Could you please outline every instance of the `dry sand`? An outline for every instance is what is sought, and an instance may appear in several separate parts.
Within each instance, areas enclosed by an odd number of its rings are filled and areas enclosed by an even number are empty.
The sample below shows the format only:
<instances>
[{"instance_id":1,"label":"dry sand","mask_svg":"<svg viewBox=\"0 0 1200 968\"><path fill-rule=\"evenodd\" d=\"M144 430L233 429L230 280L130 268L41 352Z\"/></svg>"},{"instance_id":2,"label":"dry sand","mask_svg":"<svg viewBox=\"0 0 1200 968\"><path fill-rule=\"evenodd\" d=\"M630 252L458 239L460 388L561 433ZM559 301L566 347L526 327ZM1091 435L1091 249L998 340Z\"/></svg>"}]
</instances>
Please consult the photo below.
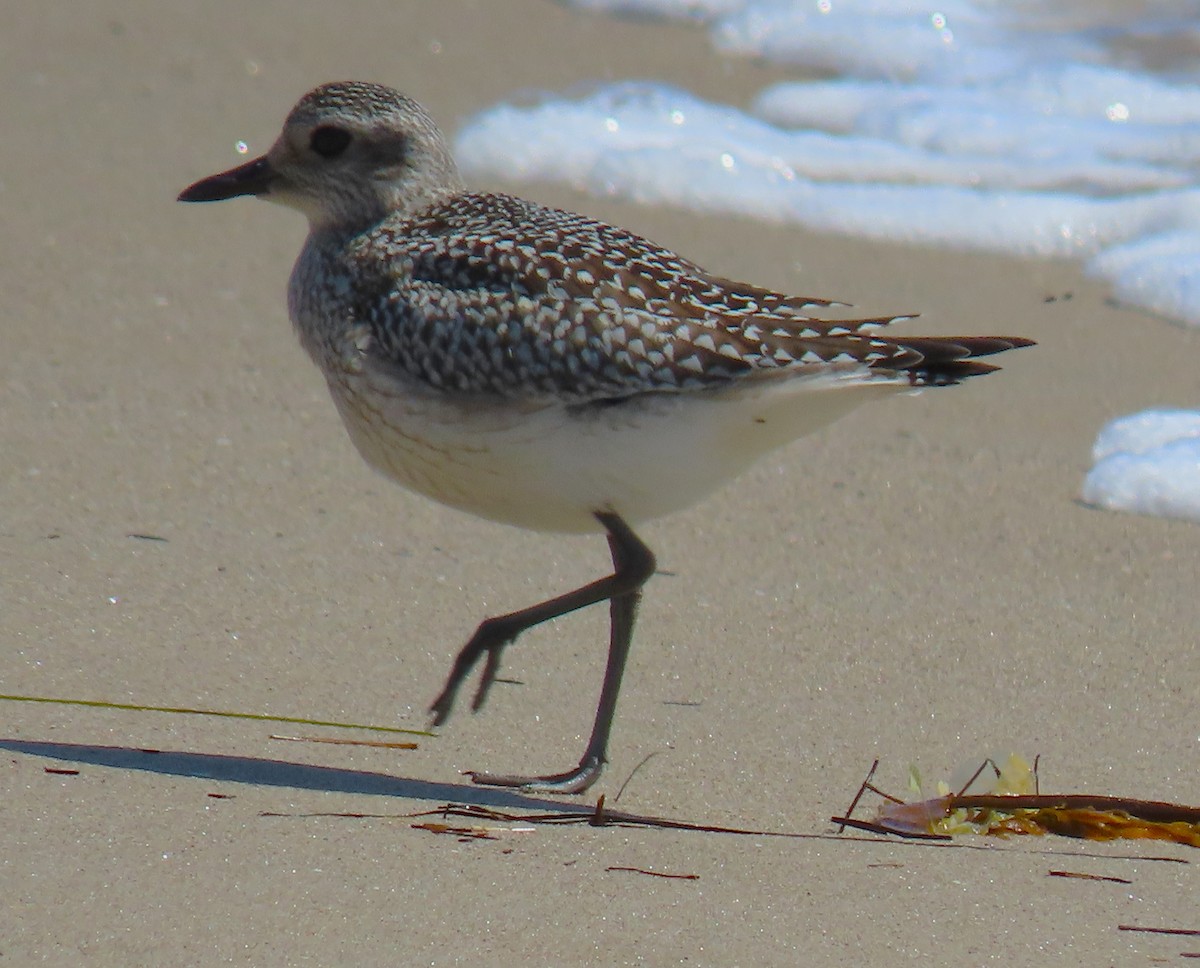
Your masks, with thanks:
<instances>
[{"instance_id":1,"label":"dry sand","mask_svg":"<svg viewBox=\"0 0 1200 968\"><path fill-rule=\"evenodd\" d=\"M582 17L542 0L170 5L130 1L25 5L0 36L3 349L0 366L0 692L224 709L418 727L455 651L480 618L578 585L606 568L603 541L522 534L438 507L373 477L352 451L317 375L290 336L282 289L305 228L295 214L247 200L199 208L172 202L187 182L236 162L235 139L265 148L295 97L319 81L351 77L388 82L419 97L451 131L469 113L520 90L634 75L661 78L737 102L770 76L752 63L713 62L698 30ZM933 779L992 752L1042 753L1043 788L1200 802L1197 725L1200 527L1088 510L1075 500L1094 433L1108 417L1150 405L1196 405L1198 335L1114 306L1071 265L877 245L782 228L611 203L551 187L525 193L623 223L731 277L852 301L868 312L921 311L908 331L1022 334L1041 346L1004 357L1005 373L952 390L890 400L776 454L708 503L643 529L666 571L649 586L615 732L610 771L595 791L610 794L648 753L620 806L706 822L826 835L873 757L882 758L880 781L901 790L909 762ZM332 811L396 815L453 802L506 806L524 799L462 783L461 769L562 769L578 756L602 670L606 616L594 609L527 636L506 655L506 673L525 684L498 686L482 715L463 712L416 753L280 743L271 724L4 702L0 775L0 964L119 965L1138 965L1200 949L1200 940L1119 933L1120 922L1199 929L1195 852L1166 845L1012 841L969 850L831 839L790 840L650 830L547 828L468 844L410 828L409 820L314 817ZM1048 878L1051 868L1120 876L1132 885ZM699 880L660 880L609 866L699 875Z\"/></svg>"}]
</instances>

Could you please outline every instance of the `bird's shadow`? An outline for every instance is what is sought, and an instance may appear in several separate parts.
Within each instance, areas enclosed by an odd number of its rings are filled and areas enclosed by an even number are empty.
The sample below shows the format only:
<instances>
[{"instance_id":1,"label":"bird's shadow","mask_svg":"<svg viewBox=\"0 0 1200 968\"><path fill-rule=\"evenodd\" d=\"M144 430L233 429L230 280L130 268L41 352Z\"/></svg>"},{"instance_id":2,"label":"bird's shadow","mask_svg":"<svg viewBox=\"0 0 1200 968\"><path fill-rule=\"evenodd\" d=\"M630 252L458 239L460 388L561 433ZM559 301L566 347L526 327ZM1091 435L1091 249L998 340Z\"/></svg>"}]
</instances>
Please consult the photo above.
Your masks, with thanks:
<instances>
[{"instance_id":1,"label":"bird's shadow","mask_svg":"<svg viewBox=\"0 0 1200 968\"><path fill-rule=\"evenodd\" d=\"M81 764L219 781L317 791L384 796L440 803L451 802L501 809L586 810L578 801L552 800L529 796L514 790L483 787L467 783L441 783L358 770L352 770L271 759L198 752L164 751L115 746L63 743L0 737L0 749Z\"/></svg>"}]
</instances>

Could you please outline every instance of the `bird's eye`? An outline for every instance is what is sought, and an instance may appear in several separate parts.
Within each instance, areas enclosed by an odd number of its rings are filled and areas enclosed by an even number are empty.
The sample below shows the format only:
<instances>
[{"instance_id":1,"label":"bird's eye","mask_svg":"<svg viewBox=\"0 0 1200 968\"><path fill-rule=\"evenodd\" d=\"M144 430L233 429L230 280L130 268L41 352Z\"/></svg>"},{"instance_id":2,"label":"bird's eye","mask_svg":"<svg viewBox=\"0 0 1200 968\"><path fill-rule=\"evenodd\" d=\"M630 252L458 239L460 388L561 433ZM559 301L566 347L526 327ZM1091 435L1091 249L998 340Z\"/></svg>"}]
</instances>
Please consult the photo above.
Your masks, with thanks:
<instances>
[{"instance_id":1,"label":"bird's eye","mask_svg":"<svg viewBox=\"0 0 1200 968\"><path fill-rule=\"evenodd\" d=\"M349 131L335 126L320 126L313 130L310 137L310 146L312 150L323 158L332 159L342 154L351 142L352 136Z\"/></svg>"}]
</instances>

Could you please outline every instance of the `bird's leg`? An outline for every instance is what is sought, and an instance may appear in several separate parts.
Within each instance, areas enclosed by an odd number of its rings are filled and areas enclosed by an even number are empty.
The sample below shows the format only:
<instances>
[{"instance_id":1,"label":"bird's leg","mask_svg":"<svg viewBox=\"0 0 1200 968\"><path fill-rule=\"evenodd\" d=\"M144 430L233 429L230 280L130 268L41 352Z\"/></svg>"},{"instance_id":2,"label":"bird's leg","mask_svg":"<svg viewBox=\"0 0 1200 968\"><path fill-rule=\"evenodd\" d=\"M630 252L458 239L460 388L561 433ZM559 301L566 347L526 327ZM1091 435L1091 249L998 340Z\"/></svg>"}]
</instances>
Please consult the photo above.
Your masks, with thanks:
<instances>
[{"instance_id":1,"label":"bird's leg","mask_svg":"<svg viewBox=\"0 0 1200 968\"><path fill-rule=\"evenodd\" d=\"M539 777L508 776L477 772L471 774L474 783L520 787L531 791L568 793L583 792L597 779L602 771L619 691L631 641L641 589L656 568L654 555L618 515L602 511L595 515L607 531L614 568L613 574L566 594L519 611L485 620L456 658L445 687L431 707L436 725L444 721L450 713L456 691L483 653L488 654L485 669L472 708L480 708L499 669L500 652L523 631L535 625L605 599L610 600L610 648L592 734L578 767L565 773Z\"/></svg>"}]
</instances>

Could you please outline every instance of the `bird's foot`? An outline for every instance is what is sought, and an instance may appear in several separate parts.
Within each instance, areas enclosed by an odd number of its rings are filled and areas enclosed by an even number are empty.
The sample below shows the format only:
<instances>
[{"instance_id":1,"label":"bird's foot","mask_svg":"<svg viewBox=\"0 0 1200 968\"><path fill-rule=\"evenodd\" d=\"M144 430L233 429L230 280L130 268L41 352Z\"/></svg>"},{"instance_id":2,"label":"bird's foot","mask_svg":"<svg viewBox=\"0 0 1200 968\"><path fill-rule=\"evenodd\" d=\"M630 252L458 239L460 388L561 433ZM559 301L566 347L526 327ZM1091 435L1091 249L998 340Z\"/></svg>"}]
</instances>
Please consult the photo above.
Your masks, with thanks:
<instances>
[{"instance_id":1,"label":"bird's foot","mask_svg":"<svg viewBox=\"0 0 1200 968\"><path fill-rule=\"evenodd\" d=\"M505 647L513 641L514 636L499 639L486 634L489 621L483 623L475 635L458 653L443 689L428 709L431 714L430 727L439 726L449 718L459 689L483 654L487 656L483 672L471 704L472 711L478 711L484 704L491 687L499 674L501 653Z\"/></svg>"},{"instance_id":2,"label":"bird's foot","mask_svg":"<svg viewBox=\"0 0 1200 968\"><path fill-rule=\"evenodd\" d=\"M544 776L526 776L495 774L481 771L468 773L473 783L481 785L514 788L527 793L575 794L584 792L601 776L604 764L603 758L589 754L580 762L579 766L568 772Z\"/></svg>"}]
</instances>

